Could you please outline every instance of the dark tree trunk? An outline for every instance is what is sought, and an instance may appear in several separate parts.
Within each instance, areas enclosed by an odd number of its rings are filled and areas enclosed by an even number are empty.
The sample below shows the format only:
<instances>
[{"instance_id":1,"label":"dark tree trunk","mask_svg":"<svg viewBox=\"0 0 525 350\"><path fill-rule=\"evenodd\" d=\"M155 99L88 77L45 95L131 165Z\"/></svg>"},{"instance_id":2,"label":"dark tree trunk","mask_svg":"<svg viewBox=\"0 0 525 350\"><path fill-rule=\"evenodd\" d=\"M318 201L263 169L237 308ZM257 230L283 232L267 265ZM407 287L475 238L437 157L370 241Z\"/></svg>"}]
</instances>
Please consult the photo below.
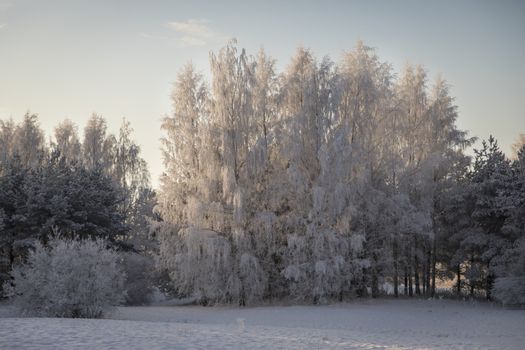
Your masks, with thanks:
<instances>
[{"instance_id":1,"label":"dark tree trunk","mask_svg":"<svg viewBox=\"0 0 525 350\"><path fill-rule=\"evenodd\" d=\"M431 242L431 247L429 250L428 262L429 266L429 273L432 277L429 277L428 286L430 289L430 296L434 299L436 288L436 263L437 241L436 214L438 202L434 192L433 201L433 208L431 218L432 222L432 226L433 236ZM434 167L433 172L433 176L434 184L437 180L435 168Z\"/></svg>"},{"instance_id":2,"label":"dark tree trunk","mask_svg":"<svg viewBox=\"0 0 525 350\"><path fill-rule=\"evenodd\" d=\"M411 297L413 296L413 292L412 275L412 268L410 265L409 270L409 276L408 280L409 290L409 296Z\"/></svg>"},{"instance_id":3,"label":"dark tree trunk","mask_svg":"<svg viewBox=\"0 0 525 350\"><path fill-rule=\"evenodd\" d=\"M461 297L461 268L459 263L457 266L456 275L457 273L457 281L456 290L458 298L460 295Z\"/></svg>"},{"instance_id":4,"label":"dark tree trunk","mask_svg":"<svg viewBox=\"0 0 525 350\"><path fill-rule=\"evenodd\" d=\"M486 296L487 300L491 300L492 298L491 299L492 294L491 293L494 282L494 277L492 273L489 273L486 280Z\"/></svg>"},{"instance_id":5,"label":"dark tree trunk","mask_svg":"<svg viewBox=\"0 0 525 350\"><path fill-rule=\"evenodd\" d=\"M432 277L431 296L433 297L435 296L436 288L436 258L437 246L436 237L434 237L432 245Z\"/></svg>"},{"instance_id":6,"label":"dark tree trunk","mask_svg":"<svg viewBox=\"0 0 525 350\"><path fill-rule=\"evenodd\" d=\"M470 287L470 296L473 297L474 295L474 282L469 279ZM474 259L472 256L470 261L471 265L472 267L474 264Z\"/></svg>"},{"instance_id":7,"label":"dark tree trunk","mask_svg":"<svg viewBox=\"0 0 525 350\"><path fill-rule=\"evenodd\" d=\"M371 287L372 297L375 298L378 296L379 292L378 283L378 279L377 272L374 268L373 270L372 275L372 285Z\"/></svg>"},{"instance_id":8,"label":"dark tree trunk","mask_svg":"<svg viewBox=\"0 0 525 350\"><path fill-rule=\"evenodd\" d=\"M420 278L419 274L420 272L418 254L417 256L418 248L418 243L416 238L415 242L414 257L414 275L415 291L417 295L421 295L420 282Z\"/></svg>"},{"instance_id":9,"label":"dark tree trunk","mask_svg":"<svg viewBox=\"0 0 525 350\"><path fill-rule=\"evenodd\" d=\"M379 289L378 286L378 275L377 266L378 266L376 253L373 253L372 260L373 266L371 270L371 293L373 298L377 298Z\"/></svg>"},{"instance_id":10,"label":"dark tree trunk","mask_svg":"<svg viewBox=\"0 0 525 350\"><path fill-rule=\"evenodd\" d=\"M427 270L426 265L425 263L423 267L422 278L422 282L423 280L422 287L422 294L425 295L426 295L427 291L427 282L426 284L427 278Z\"/></svg>"},{"instance_id":11,"label":"dark tree trunk","mask_svg":"<svg viewBox=\"0 0 525 350\"><path fill-rule=\"evenodd\" d=\"M428 259L424 259L423 261L422 272L421 277L422 275L422 294L425 295L426 295L428 288L427 289L428 282L427 284L428 278Z\"/></svg>"},{"instance_id":12,"label":"dark tree trunk","mask_svg":"<svg viewBox=\"0 0 525 350\"><path fill-rule=\"evenodd\" d=\"M404 295L407 296L408 294L408 270L406 264L404 267Z\"/></svg>"},{"instance_id":13,"label":"dark tree trunk","mask_svg":"<svg viewBox=\"0 0 525 350\"><path fill-rule=\"evenodd\" d=\"M394 293L395 297L399 297L399 289L398 291L399 285L398 287L399 281L398 261L398 252L397 241L394 240L393 247L394 267Z\"/></svg>"},{"instance_id":14,"label":"dark tree trunk","mask_svg":"<svg viewBox=\"0 0 525 350\"><path fill-rule=\"evenodd\" d=\"M432 252L430 248L428 250L427 257L426 268L426 272L425 287L426 291L425 295L429 295L430 294L431 282L431 276L432 256Z\"/></svg>"}]
</instances>

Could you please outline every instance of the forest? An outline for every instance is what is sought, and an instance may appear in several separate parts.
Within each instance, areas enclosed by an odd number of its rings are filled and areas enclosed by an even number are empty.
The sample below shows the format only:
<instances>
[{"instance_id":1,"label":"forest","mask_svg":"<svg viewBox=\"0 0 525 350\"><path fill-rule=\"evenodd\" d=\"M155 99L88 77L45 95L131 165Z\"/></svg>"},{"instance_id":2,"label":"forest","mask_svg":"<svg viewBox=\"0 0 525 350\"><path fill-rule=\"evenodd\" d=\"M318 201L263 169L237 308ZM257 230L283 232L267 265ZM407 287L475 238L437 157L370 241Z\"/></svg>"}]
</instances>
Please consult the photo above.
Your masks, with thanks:
<instances>
[{"instance_id":1,"label":"forest","mask_svg":"<svg viewBox=\"0 0 525 350\"><path fill-rule=\"evenodd\" d=\"M243 306L283 301L317 304L385 296L402 297L465 297L494 300L506 304L525 304L525 135L516 141L514 155L506 156L492 135L480 140L457 127L458 109L446 80L429 81L425 67L408 65L399 73L378 57L375 50L360 42L336 61L328 57L318 59L310 50L300 47L282 72L277 71L276 62L262 50L252 56L232 41L217 52L210 53L209 81L189 63L174 78L171 112L162 119L163 138L159 142L165 167L157 188L152 187L146 162L133 138L133 127L124 119L117 135L109 132L104 117L93 113L81 132L70 119L57 124L53 135L44 135L36 114L28 112L20 121L0 120L0 282L3 298L12 298L27 310L55 316L99 316L105 304L145 304L156 291L177 298L189 298L202 305L230 304ZM86 288L93 288L104 296L93 301L75 289L78 300L71 302L71 280L82 287L89 278L96 280Z\"/></svg>"}]
</instances>

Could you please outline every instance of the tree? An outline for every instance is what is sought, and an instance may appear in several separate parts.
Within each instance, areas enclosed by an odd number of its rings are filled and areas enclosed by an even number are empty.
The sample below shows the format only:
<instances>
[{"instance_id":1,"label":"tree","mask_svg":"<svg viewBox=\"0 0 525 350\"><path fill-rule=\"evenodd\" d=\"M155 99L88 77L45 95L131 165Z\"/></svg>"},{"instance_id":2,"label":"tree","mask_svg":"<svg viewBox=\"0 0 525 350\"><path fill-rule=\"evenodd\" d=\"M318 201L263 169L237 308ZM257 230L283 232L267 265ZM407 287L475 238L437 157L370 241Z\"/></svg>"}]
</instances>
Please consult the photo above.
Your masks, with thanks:
<instances>
[{"instance_id":1,"label":"tree","mask_svg":"<svg viewBox=\"0 0 525 350\"><path fill-rule=\"evenodd\" d=\"M505 251L495 257L494 265L496 277L493 290L495 298L505 304L525 304L525 229L525 147L523 146L517 151L517 158L513 161L511 174L505 179L505 183L509 185L506 191L499 192L498 201L498 207L504 210L508 215L502 228L503 237L507 240L507 246Z\"/></svg>"},{"instance_id":2,"label":"tree","mask_svg":"<svg viewBox=\"0 0 525 350\"><path fill-rule=\"evenodd\" d=\"M106 122L104 118L96 114L93 114L87 123L84 129L84 140L82 144L83 157L84 163L88 169L93 169L100 166L108 174L112 174L112 160L114 156L114 146L116 142L114 135L106 135L107 131Z\"/></svg>"},{"instance_id":3,"label":"tree","mask_svg":"<svg viewBox=\"0 0 525 350\"><path fill-rule=\"evenodd\" d=\"M14 143L15 131L15 124L12 119L10 119L5 121L0 119L0 170L5 167L7 163L11 158L13 154Z\"/></svg>"},{"instance_id":4,"label":"tree","mask_svg":"<svg viewBox=\"0 0 525 350\"><path fill-rule=\"evenodd\" d=\"M81 145L78 136L77 128L70 119L66 119L55 128L55 143L54 147L65 159L69 163L79 161L81 160Z\"/></svg>"},{"instance_id":5,"label":"tree","mask_svg":"<svg viewBox=\"0 0 525 350\"><path fill-rule=\"evenodd\" d=\"M519 155L519 151L523 148L523 145L525 145L525 134L521 133L522 134L519 134L515 142L512 146L512 150L511 159L518 159Z\"/></svg>"},{"instance_id":6,"label":"tree","mask_svg":"<svg viewBox=\"0 0 525 350\"><path fill-rule=\"evenodd\" d=\"M194 72L194 68L188 64L179 75L172 96L174 107L174 116L165 118L162 127L166 134L162 140L164 161L167 172L161 179L161 192L158 210L164 221L159 225L157 236L160 244L158 264L161 268L168 270L178 293L185 295L194 295L205 303L210 299L220 299L223 295L217 295L216 289L225 286L215 284L211 274L219 272L214 270L214 261L210 261L215 252L211 249L216 245L207 246L219 242L225 243L211 231L202 231L207 228L219 230L214 214L220 215L220 209L212 204L219 199L216 179L207 180L208 171L214 169L218 171L216 153L218 151L217 140L211 129L206 129L207 97L206 87L201 83L201 77ZM210 142L204 150L198 145L206 140Z\"/></svg>"},{"instance_id":7,"label":"tree","mask_svg":"<svg viewBox=\"0 0 525 350\"><path fill-rule=\"evenodd\" d=\"M130 123L124 119L120 128L118 137L115 145L114 158L112 162L113 171L112 176L116 181L123 192L123 200L120 205L120 209L128 224L130 224L134 235L139 235L144 234L147 230L144 226L142 215L153 216L153 211L147 212L143 210L147 207L151 207L153 192L150 187L149 178L149 173L146 161L140 156L140 148L131 138L132 129Z\"/></svg>"},{"instance_id":8,"label":"tree","mask_svg":"<svg viewBox=\"0 0 525 350\"><path fill-rule=\"evenodd\" d=\"M33 168L37 167L40 163L45 153L45 148L44 135L38 124L38 118L36 114L31 114L27 112L24 117L22 122L16 126L13 143L13 151L18 157L23 166Z\"/></svg>"},{"instance_id":9,"label":"tree","mask_svg":"<svg viewBox=\"0 0 525 350\"><path fill-rule=\"evenodd\" d=\"M253 110L257 125L256 135L262 135L264 159L266 160L269 155L269 149L271 142L271 130L275 122L277 103L278 84L274 69L275 61L266 54L263 49L260 49L256 58L255 65L253 74L254 76L253 97Z\"/></svg>"},{"instance_id":10,"label":"tree","mask_svg":"<svg viewBox=\"0 0 525 350\"><path fill-rule=\"evenodd\" d=\"M430 178L426 191L429 196L429 201L432 229L430 260L429 268L432 272L426 275L432 280L427 280L427 284L431 289L430 294L434 297L436 284L438 244L445 243L442 230L438 223L442 208L440 208L441 196L446 196L448 191L454 187L456 183L462 179L470 162L470 158L463 153L467 147L471 146L476 139L467 137L467 132L458 129L456 125L457 115L457 108L453 103L453 99L449 93L449 87L443 79L438 78L433 88L432 98L429 110L430 123L428 131L429 135L429 154L426 163Z\"/></svg>"},{"instance_id":11,"label":"tree","mask_svg":"<svg viewBox=\"0 0 525 350\"><path fill-rule=\"evenodd\" d=\"M165 220L177 225L187 225L187 220L181 207L188 203L189 197L197 195L198 177L203 175L201 169L206 165L210 167L211 163L200 165L202 161L210 162L209 158L202 159L206 156L200 146L204 144L202 138L210 135L201 130L206 123L207 103L207 92L206 87L202 82L202 77L195 72L193 66L187 65L180 73L174 87L172 97L175 114L171 117L164 117L162 128L166 135L161 139L163 156L166 172L161 178L161 188L163 194L159 208L161 214ZM208 144L207 149L211 149L213 144Z\"/></svg>"},{"instance_id":12,"label":"tree","mask_svg":"<svg viewBox=\"0 0 525 350\"><path fill-rule=\"evenodd\" d=\"M487 141L482 141L482 148L474 151L476 155L472 169L467 175L458 205L454 227L461 229L451 236L453 242L457 242L456 252L452 257L452 265L456 267L458 279L458 292L460 292L459 279L463 273L465 279L464 283L469 289L470 296L474 296L476 292L484 291L487 298L491 299L491 292L495 278L499 273L505 254L509 249L514 239L505 232L504 226L509 217L512 206L508 207L508 201L504 197L513 192L512 187L513 183L510 179L512 175L510 163L499 148L495 139L491 136Z\"/></svg>"}]
</instances>

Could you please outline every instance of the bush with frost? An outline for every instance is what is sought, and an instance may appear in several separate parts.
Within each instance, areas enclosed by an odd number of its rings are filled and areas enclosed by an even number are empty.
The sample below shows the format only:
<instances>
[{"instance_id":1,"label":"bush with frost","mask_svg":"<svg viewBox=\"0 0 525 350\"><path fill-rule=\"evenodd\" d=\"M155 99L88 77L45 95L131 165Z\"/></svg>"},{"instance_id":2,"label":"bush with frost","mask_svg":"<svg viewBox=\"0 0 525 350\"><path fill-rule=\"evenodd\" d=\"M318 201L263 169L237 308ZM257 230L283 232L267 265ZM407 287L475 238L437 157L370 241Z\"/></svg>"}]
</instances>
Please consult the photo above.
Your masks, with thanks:
<instances>
[{"instance_id":1,"label":"bush with frost","mask_svg":"<svg viewBox=\"0 0 525 350\"><path fill-rule=\"evenodd\" d=\"M13 268L12 273L13 281L6 287L16 306L22 311L27 314L40 316L94 318L99 317L111 307L122 303L126 297L123 288L125 277L118 265L118 253L106 247L106 243L101 240L65 240L57 238L52 238L45 247L42 243L37 243L34 250L30 252L26 262Z\"/></svg>"},{"instance_id":2,"label":"bush with frost","mask_svg":"<svg viewBox=\"0 0 525 350\"><path fill-rule=\"evenodd\" d=\"M493 292L495 299L499 301L505 305L525 305L525 277L519 276L521 277L509 277L497 278L494 285Z\"/></svg>"},{"instance_id":3,"label":"bush with frost","mask_svg":"<svg viewBox=\"0 0 525 350\"><path fill-rule=\"evenodd\" d=\"M525 305L525 238L523 238L516 243L516 248L513 252L515 255L515 260L505 272L503 277L496 278L493 288L493 297L505 305Z\"/></svg>"},{"instance_id":4,"label":"bush with frost","mask_svg":"<svg viewBox=\"0 0 525 350\"><path fill-rule=\"evenodd\" d=\"M147 255L142 255L135 252L127 252L122 255L122 261L121 265L126 277L124 284L124 288L127 292L125 303L128 305L143 305L148 303L153 292L153 278L155 275L153 258Z\"/></svg>"}]
</instances>

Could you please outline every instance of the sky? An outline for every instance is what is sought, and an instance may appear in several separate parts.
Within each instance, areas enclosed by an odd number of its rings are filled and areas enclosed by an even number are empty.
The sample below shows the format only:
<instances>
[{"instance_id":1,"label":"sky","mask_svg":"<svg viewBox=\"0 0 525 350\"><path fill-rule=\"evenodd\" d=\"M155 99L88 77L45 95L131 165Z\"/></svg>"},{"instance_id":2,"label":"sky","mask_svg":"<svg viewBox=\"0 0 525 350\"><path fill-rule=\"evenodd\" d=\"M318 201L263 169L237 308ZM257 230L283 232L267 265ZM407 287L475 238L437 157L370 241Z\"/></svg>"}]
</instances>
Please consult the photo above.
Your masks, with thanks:
<instances>
[{"instance_id":1,"label":"sky","mask_svg":"<svg viewBox=\"0 0 525 350\"><path fill-rule=\"evenodd\" d=\"M426 67L430 83L440 75L449 83L459 111L459 127L482 139L493 134L507 155L519 133L525 133L525 1L273 1L156 1L0 0L0 120L11 117L18 122L28 110L39 115L41 126L49 136L57 124L65 118L73 120L81 130L92 113L96 112L107 119L109 131L116 133L124 117L132 123L135 140L141 145L143 155L150 167L153 186L157 185L163 166L160 149L161 119L172 111L170 93L178 72L190 60L203 75L209 76L208 61L210 51L216 51L234 37L249 54L254 54L262 47L277 60L278 70L284 69L298 46L308 47L319 58L327 55L337 62L344 51L351 50L359 39L375 48L381 60L390 62L398 74L408 62Z\"/></svg>"}]
</instances>

